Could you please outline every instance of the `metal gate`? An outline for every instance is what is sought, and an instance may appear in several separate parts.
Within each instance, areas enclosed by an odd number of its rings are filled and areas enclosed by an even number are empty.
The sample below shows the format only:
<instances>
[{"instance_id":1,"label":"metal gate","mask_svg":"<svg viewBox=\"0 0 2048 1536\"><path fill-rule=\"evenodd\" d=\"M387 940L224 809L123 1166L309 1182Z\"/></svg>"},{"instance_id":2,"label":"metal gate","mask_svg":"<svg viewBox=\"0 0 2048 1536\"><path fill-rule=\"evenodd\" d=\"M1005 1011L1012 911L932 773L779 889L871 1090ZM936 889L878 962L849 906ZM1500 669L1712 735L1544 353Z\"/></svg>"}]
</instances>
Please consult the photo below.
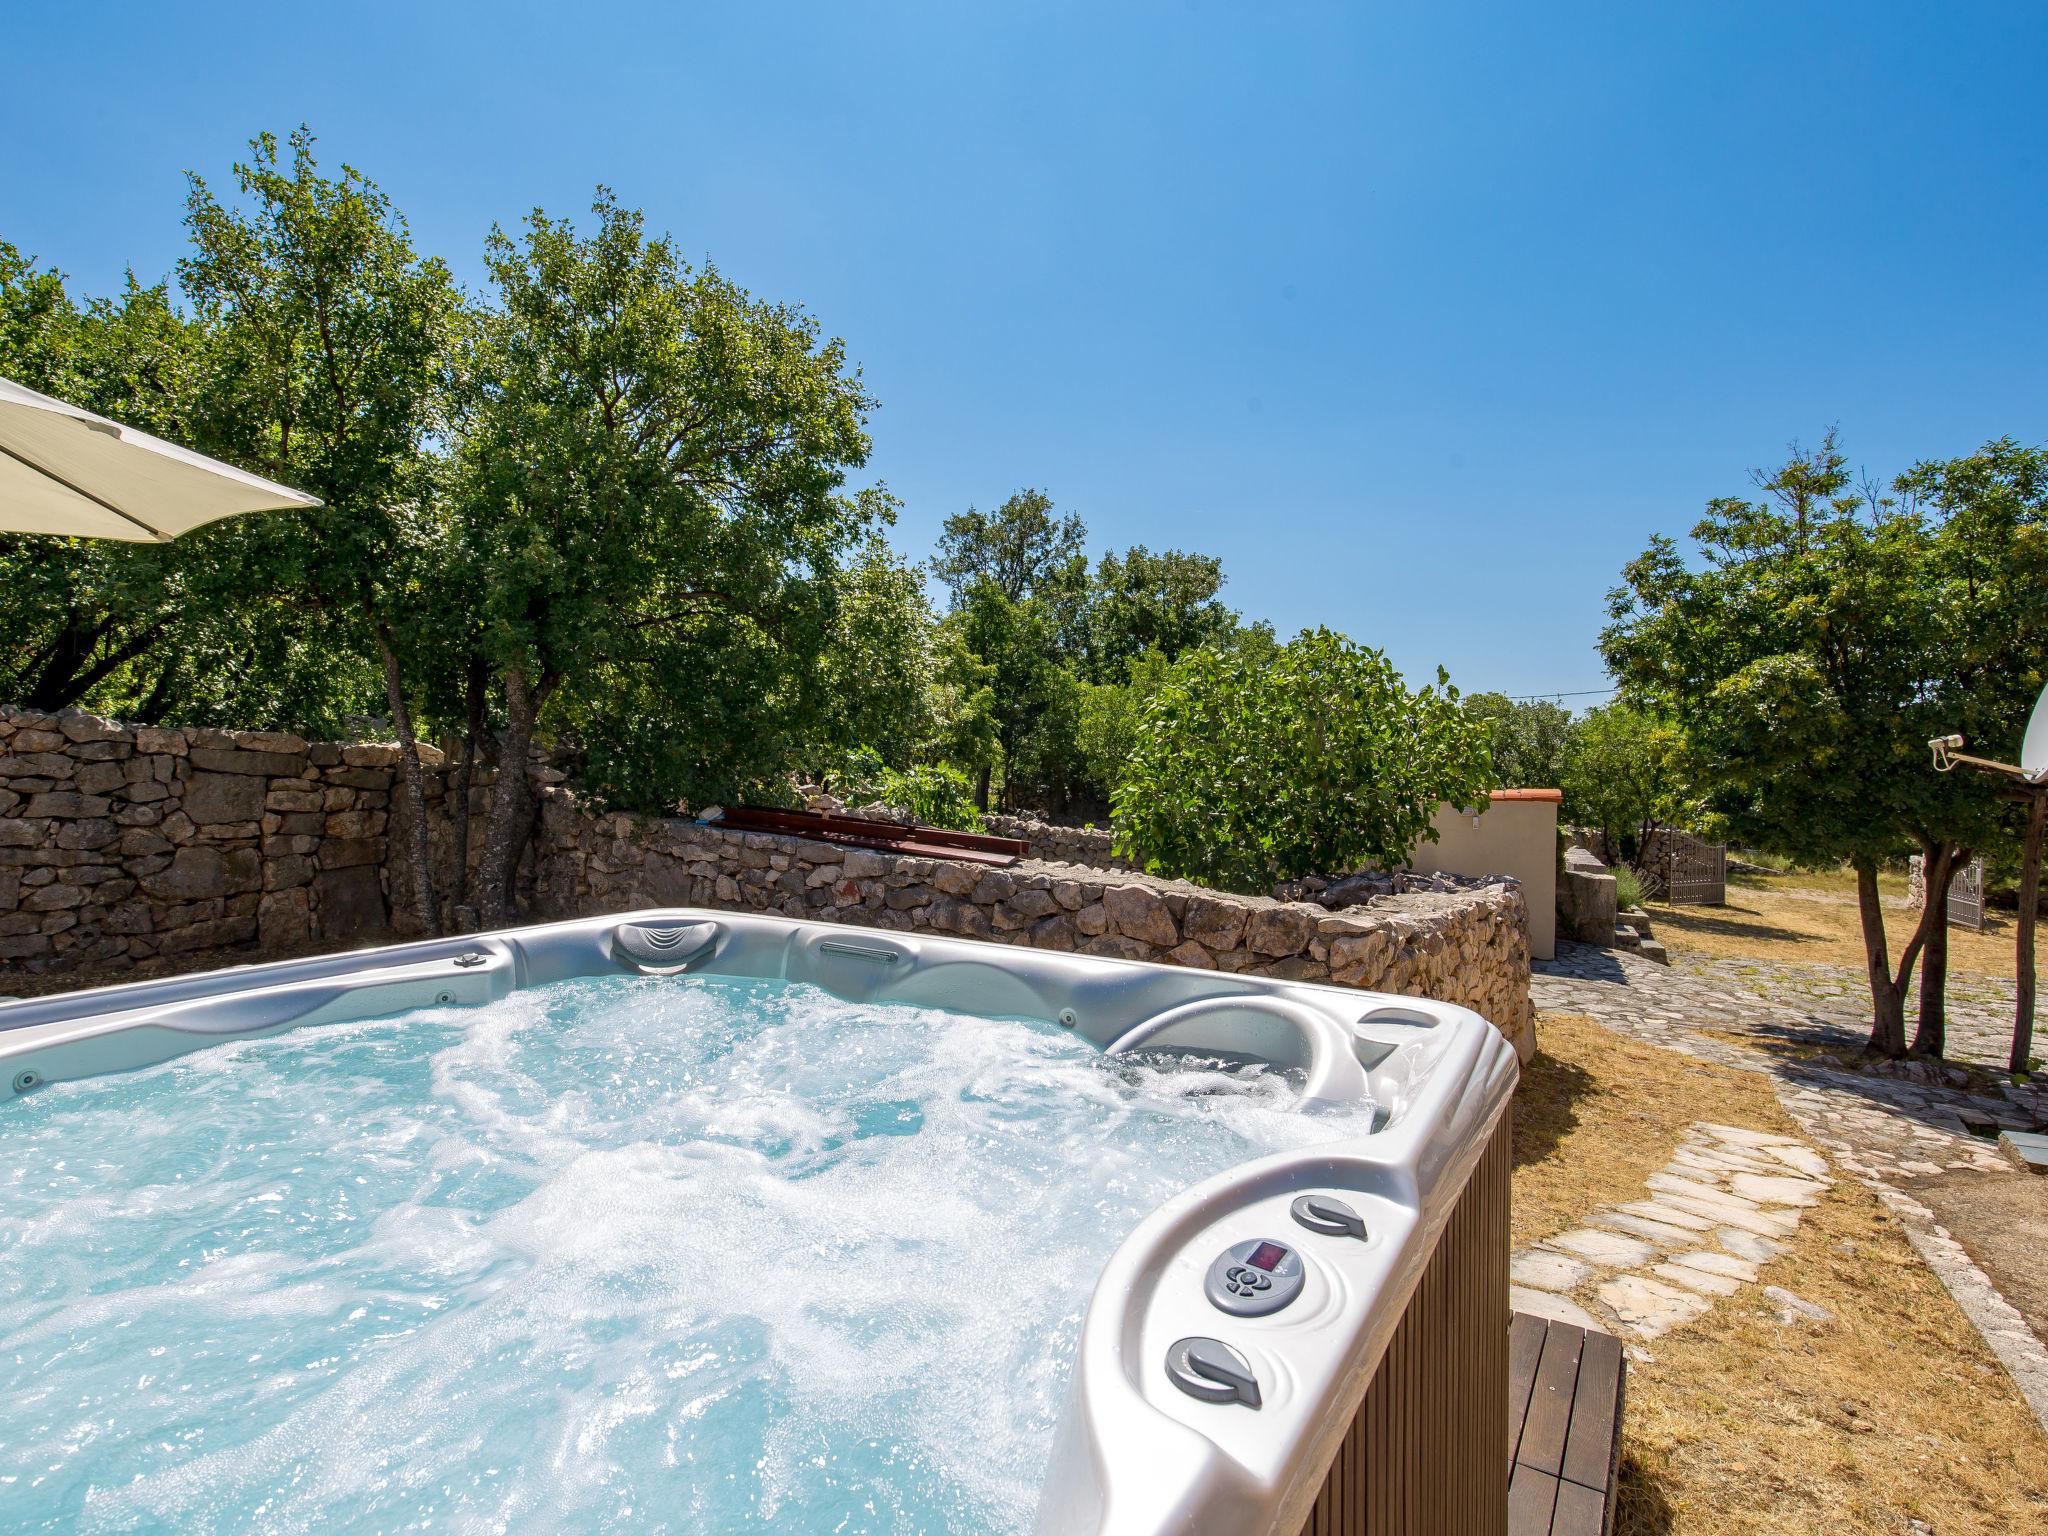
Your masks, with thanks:
<instances>
[{"instance_id":1,"label":"metal gate","mask_svg":"<svg viewBox=\"0 0 2048 1536\"><path fill-rule=\"evenodd\" d=\"M1669 904L1724 905L1726 890L1726 845L1694 845L1669 854L1665 898Z\"/></svg>"},{"instance_id":2,"label":"metal gate","mask_svg":"<svg viewBox=\"0 0 2048 1536\"><path fill-rule=\"evenodd\" d=\"M1949 924L1981 931L1984 925L1984 867L1982 858L1978 858L1955 872L1951 879L1947 900L1946 917Z\"/></svg>"}]
</instances>

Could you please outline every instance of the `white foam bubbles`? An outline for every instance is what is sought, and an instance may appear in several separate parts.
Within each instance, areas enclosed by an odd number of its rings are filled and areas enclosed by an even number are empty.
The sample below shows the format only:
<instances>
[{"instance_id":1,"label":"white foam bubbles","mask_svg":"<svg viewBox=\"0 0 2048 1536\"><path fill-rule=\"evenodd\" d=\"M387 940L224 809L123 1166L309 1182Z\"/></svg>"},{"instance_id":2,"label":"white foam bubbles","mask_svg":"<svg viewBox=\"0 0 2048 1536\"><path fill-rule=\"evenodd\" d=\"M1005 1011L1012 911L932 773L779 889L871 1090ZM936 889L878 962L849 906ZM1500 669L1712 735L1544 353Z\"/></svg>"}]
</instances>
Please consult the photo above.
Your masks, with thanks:
<instances>
[{"instance_id":1,"label":"white foam bubbles","mask_svg":"<svg viewBox=\"0 0 2048 1536\"><path fill-rule=\"evenodd\" d=\"M397 1529L1007 1531L1029 1522L1082 1311L1101 1263L1139 1216L1193 1180L1254 1155L1358 1130L1346 1115L1298 1115L1280 1077L1109 1061L1054 1026L863 1006L775 983L636 978L563 982L487 1006L236 1045L231 1072L209 1059L37 1095L38 1115L0 1121L0 1168L58 1158L64 1177L12 1176L7 1221L73 1261L58 1279L25 1275L19 1248L0 1254L0 1476L30 1472L26 1528Z\"/></svg>"}]
</instances>

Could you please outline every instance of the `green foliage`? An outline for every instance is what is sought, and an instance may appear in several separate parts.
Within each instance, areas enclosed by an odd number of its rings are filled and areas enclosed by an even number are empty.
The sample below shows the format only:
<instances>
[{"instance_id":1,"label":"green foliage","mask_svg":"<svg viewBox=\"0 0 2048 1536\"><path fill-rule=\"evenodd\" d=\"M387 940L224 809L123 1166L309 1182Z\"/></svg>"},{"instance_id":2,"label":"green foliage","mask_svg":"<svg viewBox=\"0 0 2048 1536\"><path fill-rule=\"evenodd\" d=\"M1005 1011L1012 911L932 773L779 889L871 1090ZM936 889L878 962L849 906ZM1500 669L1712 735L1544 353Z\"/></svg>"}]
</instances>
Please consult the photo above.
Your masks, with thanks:
<instances>
[{"instance_id":1,"label":"green foliage","mask_svg":"<svg viewBox=\"0 0 2048 1536\"><path fill-rule=\"evenodd\" d=\"M1924 466L1900 486L1953 500L1923 508L1852 491L1843 457L1830 440L1763 482L1773 501L1719 500L1692 533L1706 560L1695 568L1663 537L1626 569L1601 646L1615 677L1683 729L1706 803L1736 838L1811 864L1894 858L1925 837L1949 838L1981 849L1996 832L1999 810L1980 782L1927 771L1927 739L1961 729L1978 742L2016 743L2042 679L2039 659L2048 633L2039 452L2001 442L1957 466Z\"/></svg>"},{"instance_id":2,"label":"green foliage","mask_svg":"<svg viewBox=\"0 0 2048 1536\"><path fill-rule=\"evenodd\" d=\"M1487 789L1488 723L1467 713L1441 673L1436 684L1410 691L1385 656L1318 628L1267 654L1259 647L1204 647L1181 659L1152 697L1114 800L1119 848L1144 855L1148 868L1234 890L1258 891L1283 878L1404 862L1415 844L1431 835L1431 820L1440 802L1475 803Z\"/></svg>"},{"instance_id":3,"label":"green foliage","mask_svg":"<svg viewBox=\"0 0 2048 1536\"><path fill-rule=\"evenodd\" d=\"M907 810L920 824L973 832L982 831L984 823L973 797L973 784L965 772L950 763L921 763L902 770L889 767L873 749L863 748L853 753L846 764L827 776L827 787L850 806L884 805Z\"/></svg>"},{"instance_id":4,"label":"green foliage","mask_svg":"<svg viewBox=\"0 0 2048 1536\"><path fill-rule=\"evenodd\" d=\"M1147 706L1170 672L1170 660L1155 648L1133 658L1127 663L1125 683L1081 684L1076 744L1085 774L1094 785L1114 786L1133 753Z\"/></svg>"},{"instance_id":5,"label":"green foliage","mask_svg":"<svg viewBox=\"0 0 2048 1536\"><path fill-rule=\"evenodd\" d=\"M1692 565L1663 537L1626 568L1601 645L1611 670L1628 691L1680 725L1704 802L1736 838L1807 864L1852 863L1864 895L1877 1049L1903 1051L1901 997L1923 945L1931 960L1918 1045L1939 1051L1943 928L1922 922L1892 972L1874 881L1879 865L1916 847L1929 858L1983 851L2010 837L2009 813L1979 778L1930 771L1926 741L1959 730L1980 746L2016 743L2042 679L2041 659L2048 641L2048 454L2000 439L1965 459L1919 465L1884 495L1855 486L1832 436L1759 481L1765 500L1718 499L1692 533L1703 562Z\"/></svg>"},{"instance_id":6,"label":"green foliage","mask_svg":"<svg viewBox=\"0 0 2048 1536\"><path fill-rule=\"evenodd\" d=\"M1617 908L1624 911L1639 908L1644 898L1642 879L1633 867L1625 863L1619 863L1611 867L1616 883Z\"/></svg>"},{"instance_id":7,"label":"green foliage","mask_svg":"<svg viewBox=\"0 0 2048 1536\"><path fill-rule=\"evenodd\" d=\"M600 191L590 234L536 211L518 240L494 231L486 252L497 300L475 329L461 414L458 507L462 546L480 570L481 644L513 695L530 693L534 709L561 695L558 711L590 744L592 773L614 801L642 808L725 797L790 766L830 720L820 662L835 618L842 563L891 511L883 493L841 494L845 472L866 460L869 398L836 342L798 309L756 301L713 269L692 271L667 237L649 238L640 215ZM903 596L871 559L864 610L871 621Z\"/></svg>"},{"instance_id":8,"label":"green foliage","mask_svg":"<svg viewBox=\"0 0 2048 1536\"><path fill-rule=\"evenodd\" d=\"M173 718L193 724L332 729L375 697L375 675L344 642L305 623L289 596L243 560L236 529L216 524L167 546L0 535L0 625L12 642L0 654L0 696L42 710L83 705L146 723ZM201 327L173 310L165 285L144 286L130 277L119 298L74 303L60 274L40 268L0 241L0 373L172 440L193 442L203 382Z\"/></svg>"},{"instance_id":9,"label":"green foliage","mask_svg":"<svg viewBox=\"0 0 2048 1536\"><path fill-rule=\"evenodd\" d=\"M1215 599L1224 579L1220 559L1168 549L1156 554L1140 544L1119 555L1105 554L1096 568L1088 614L1087 676L1096 683L1120 683L1131 665L1148 653L1157 653L1169 663L1191 649L1223 639L1237 626L1237 615Z\"/></svg>"},{"instance_id":10,"label":"green foliage","mask_svg":"<svg viewBox=\"0 0 2048 1536\"><path fill-rule=\"evenodd\" d=\"M234 166L237 199L224 202L196 175L186 205L191 247L177 267L199 337L191 429L200 446L323 498L321 508L223 523L215 558L230 563L242 589L293 590L328 629L360 623L400 645L427 613L448 535L432 483L438 464L429 447L444 427L443 400L460 302L445 262L416 252L404 219L374 183L346 164L333 179L320 173L309 131L291 135L288 160L271 134L252 141L250 158Z\"/></svg>"},{"instance_id":11,"label":"green foliage","mask_svg":"<svg viewBox=\"0 0 2048 1536\"><path fill-rule=\"evenodd\" d=\"M1518 701L1496 692L1471 694L1464 700L1469 711L1492 722L1492 754L1494 781L1497 787L1536 788L1562 788L1569 747L1575 726L1571 712L1558 703L1546 700Z\"/></svg>"},{"instance_id":12,"label":"green foliage","mask_svg":"<svg viewBox=\"0 0 2048 1536\"><path fill-rule=\"evenodd\" d=\"M820 657L821 719L817 745L826 752L865 745L887 762L906 763L922 758L951 724L939 717L946 698L940 681L944 659L936 644L936 627L919 570L898 557L877 532L861 546L837 582L835 613Z\"/></svg>"},{"instance_id":13,"label":"green foliage","mask_svg":"<svg viewBox=\"0 0 2048 1536\"><path fill-rule=\"evenodd\" d=\"M1085 525L1077 515L1055 516L1053 501L1042 491L1028 488L1015 493L990 514L972 507L945 520L937 553L931 562L933 573L952 590L956 605L976 588L988 583L1013 603L1035 598L1051 607L1078 600L1086 586Z\"/></svg>"},{"instance_id":14,"label":"green foliage","mask_svg":"<svg viewBox=\"0 0 2048 1536\"><path fill-rule=\"evenodd\" d=\"M1623 858L1634 859L1656 826L1698 827L1701 818L1687 798L1683 775L1685 742L1679 730L1666 720L1620 701L1588 712L1573 728L1564 749L1561 779L1565 809L1574 825L1600 828L1610 850L1619 849Z\"/></svg>"}]
</instances>

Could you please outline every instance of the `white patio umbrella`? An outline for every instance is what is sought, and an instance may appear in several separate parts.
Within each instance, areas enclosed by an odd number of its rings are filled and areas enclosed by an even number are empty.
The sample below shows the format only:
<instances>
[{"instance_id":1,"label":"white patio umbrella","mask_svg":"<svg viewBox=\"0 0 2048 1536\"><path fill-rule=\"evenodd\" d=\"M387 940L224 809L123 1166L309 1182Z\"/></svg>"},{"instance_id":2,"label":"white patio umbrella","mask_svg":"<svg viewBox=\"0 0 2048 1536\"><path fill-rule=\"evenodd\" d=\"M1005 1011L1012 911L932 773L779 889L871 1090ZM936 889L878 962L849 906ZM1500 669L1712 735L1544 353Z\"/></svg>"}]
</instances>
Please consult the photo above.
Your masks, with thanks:
<instances>
[{"instance_id":1,"label":"white patio umbrella","mask_svg":"<svg viewBox=\"0 0 2048 1536\"><path fill-rule=\"evenodd\" d=\"M197 526L231 515L320 505L319 499L235 468L0 377L0 531L145 542L167 542Z\"/></svg>"}]
</instances>

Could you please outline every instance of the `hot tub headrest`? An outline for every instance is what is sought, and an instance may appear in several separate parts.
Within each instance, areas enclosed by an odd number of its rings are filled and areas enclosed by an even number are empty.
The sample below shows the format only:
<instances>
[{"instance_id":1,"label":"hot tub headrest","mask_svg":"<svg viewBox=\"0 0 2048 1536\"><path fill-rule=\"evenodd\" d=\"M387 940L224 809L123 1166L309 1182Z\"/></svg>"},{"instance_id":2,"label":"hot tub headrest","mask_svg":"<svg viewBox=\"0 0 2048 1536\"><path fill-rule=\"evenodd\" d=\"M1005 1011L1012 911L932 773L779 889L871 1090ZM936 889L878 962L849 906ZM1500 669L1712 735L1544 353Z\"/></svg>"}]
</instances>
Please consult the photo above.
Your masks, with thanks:
<instances>
[{"instance_id":1,"label":"hot tub headrest","mask_svg":"<svg viewBox=\"0 0 2048 1536\"><path fill-rule=\"evenodd\" d=\"M664 975L682 972L709 954L719 935L719 925L709 922L689 923L621 923L613 931L611 948L614 957L645 974Z\"/></svg>"}]
</instances>

